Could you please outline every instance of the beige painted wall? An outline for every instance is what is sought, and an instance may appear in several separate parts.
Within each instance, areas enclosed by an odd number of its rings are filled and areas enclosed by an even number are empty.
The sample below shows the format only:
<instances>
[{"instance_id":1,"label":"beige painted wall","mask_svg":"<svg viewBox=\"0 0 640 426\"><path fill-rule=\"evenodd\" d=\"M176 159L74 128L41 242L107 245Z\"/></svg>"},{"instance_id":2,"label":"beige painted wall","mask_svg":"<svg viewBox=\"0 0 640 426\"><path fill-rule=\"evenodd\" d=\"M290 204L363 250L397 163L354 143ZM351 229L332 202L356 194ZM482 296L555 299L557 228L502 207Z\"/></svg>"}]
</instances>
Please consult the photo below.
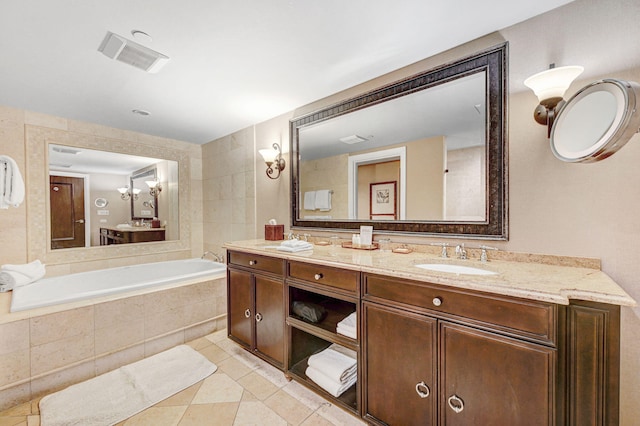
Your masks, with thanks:
<instances>
[{"instance_id":1,"label":"beige painted wall","mask_svg":"<svg viewBox=\"0 0 640 426\"><path fill-rule=\"evenodd\" d=\"M486 171L485 150L483 146L447 151L446 196L445 218L449 220L470 221L481 221L485 219L486 195Z\"/></svg>"},{"instance_id":2,"label":"beige painted wall","mask_svg":"<svg viewBox=\"0 0 640 426\"><path fill-rule=\"evenodd\" d=\"M509 41L509 87L508 108L510 241L489 243L505 250L559 255L593 257L601 258L603 270L640 302L640 221L635 213L640 210L640 173L636 165L640 162L640 136L636 135L630 143L614 156L602 162L590 165L568 164L555 159L550 151L545 128L534 122L532 114L538 100L522 83L526 77L544 69L553 61L559 66L577 63L585 66L586 70L581 80L572 85L569 96L584 85L599 78L614 77L640 81L640 46L634 41L640 36L635 17L640 16L640 2L629 0L577 0L569 5L417 63L303 107L275 119L256 125L255 147L251 154L275 141L288 140L288 120L363 92L468 55L504 41ZM621 425L634 425L640 417L640 356L640 308L624 308L622 312L621 377ZM256 223L261 224L272 215L289 226L289 174L276 181L270 181L263 174L264 163L256 162ZM432 241L428 238L391 236L394 241ZM263 236L263 230L258 225L255 236Z\"/></svg>"},{"instance_id":3,"label":"beige painted wall","mask_svg":"<svg viewBox=\"0 0 640 426\"><path fill-rule=\"evenodd\" d=\"M332 198L331 211L308 210L304 210L304 200L297 204L303 209L300 212L300 218L307 216L317 216L328 215L333 219L348 218L348 154L341 155L305 161L301 162L300 171L300 179L301 195L308 191L314 191L328 189L333 191Z\"/></svg>"}]
</instances>

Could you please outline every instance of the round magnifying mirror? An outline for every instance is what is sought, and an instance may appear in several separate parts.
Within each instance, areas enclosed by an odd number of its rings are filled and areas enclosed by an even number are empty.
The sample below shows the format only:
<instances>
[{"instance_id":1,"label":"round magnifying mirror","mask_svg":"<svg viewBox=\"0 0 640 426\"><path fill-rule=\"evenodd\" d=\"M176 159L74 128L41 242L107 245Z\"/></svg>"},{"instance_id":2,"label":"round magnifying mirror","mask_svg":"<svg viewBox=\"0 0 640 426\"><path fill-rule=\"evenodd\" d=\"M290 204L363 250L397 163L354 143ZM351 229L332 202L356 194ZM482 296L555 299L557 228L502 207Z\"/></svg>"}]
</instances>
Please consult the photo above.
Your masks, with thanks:
<instances>
[{"instance_id":1,"label":"round magnifying mirror","mask_svg":"<svg viewBox=\"0 0 640 426\"><path fill-rule=\"evenodd\" d=\"M611 79L605 79L593 83L578 91L559 111L552 128L550 138L551 148L555 156L561 160L569 162L595 162L608 157L624 146L633 135L638 132L640 124L640 114L636 109L640 87L637 83Z\"/></svg>"},{"instance_id":2,"label":"round magnifying mirror","mask_svg":"<svg viewBox=\"0 0 640 426\"><path fill-rule=\"evenodd\" d=\"M96 198L94 202L95 206L99 208L102 208L107 206L109 201L104 198Z\"/></svg>"}]
</instances>

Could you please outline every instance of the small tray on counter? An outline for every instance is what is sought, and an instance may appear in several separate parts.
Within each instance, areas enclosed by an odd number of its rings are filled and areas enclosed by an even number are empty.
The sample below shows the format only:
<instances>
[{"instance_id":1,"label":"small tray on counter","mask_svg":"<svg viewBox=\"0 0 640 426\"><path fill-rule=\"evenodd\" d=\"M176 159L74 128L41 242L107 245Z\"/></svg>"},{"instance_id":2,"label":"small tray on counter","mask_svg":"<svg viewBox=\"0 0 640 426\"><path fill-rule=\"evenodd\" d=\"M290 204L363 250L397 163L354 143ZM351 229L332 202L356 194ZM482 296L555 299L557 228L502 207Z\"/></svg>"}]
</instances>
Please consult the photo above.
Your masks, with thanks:
<instances>
[{"instance_id":1,"label":"small tray on counter","mask_svg":"<svg viewBox=\"0 0 640 426\"><path fill-rule=\"evenodd\" d=\"M353 249L366 250L375 250L379 249L379 244L376 242L374 242L370 245L355 245L354 246L352 242L342 242L342 247L345 248Z\"/></svg>"}]
</instances>

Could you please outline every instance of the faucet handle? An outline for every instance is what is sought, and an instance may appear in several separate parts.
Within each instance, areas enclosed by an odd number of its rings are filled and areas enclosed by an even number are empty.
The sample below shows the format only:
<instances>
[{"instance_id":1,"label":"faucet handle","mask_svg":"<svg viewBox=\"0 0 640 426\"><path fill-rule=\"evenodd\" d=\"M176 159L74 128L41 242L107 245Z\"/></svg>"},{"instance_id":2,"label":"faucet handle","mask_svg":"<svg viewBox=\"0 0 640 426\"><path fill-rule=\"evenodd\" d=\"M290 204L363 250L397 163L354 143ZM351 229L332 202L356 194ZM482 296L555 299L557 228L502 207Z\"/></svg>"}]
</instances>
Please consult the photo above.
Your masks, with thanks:
<instances>
[{"instance_id":1,"label":"faucet handle","mask_svg":"<svg viewBox=\"0 0 640 426\"><path fill-rule=\"evenodd\" d=\"M447 248L449 244L447 243L430 243L430 245L435 246L440 246L442 247L441 256L443 258L448 258L447 249Z\"/></svg>"},{"instance_id":2,"label":"faucet handle","mask_svg":"<svg viewBox=\"0 0 640 426\"><path fill-rule=\"evenodd\" d=\"M482 250L481 253L480 261L482 262L486 262L488 261L487 250L491 250L498 251L499 249L497 248L484 245L481 245L479 248Z\"/></svg>"},{"instance_id":3,"label":"faucet handle","mask_svg":"<svg viewBox=\"0 0 640 426\"><path fill-rule=\"evenodd\" d=\"M457 254L459 259L464 260L468 259L467 258L467 253L464 247L464 243L460 243L462 244L457 245L455 249L456 254Z\"/></svg>"}]
</instances>

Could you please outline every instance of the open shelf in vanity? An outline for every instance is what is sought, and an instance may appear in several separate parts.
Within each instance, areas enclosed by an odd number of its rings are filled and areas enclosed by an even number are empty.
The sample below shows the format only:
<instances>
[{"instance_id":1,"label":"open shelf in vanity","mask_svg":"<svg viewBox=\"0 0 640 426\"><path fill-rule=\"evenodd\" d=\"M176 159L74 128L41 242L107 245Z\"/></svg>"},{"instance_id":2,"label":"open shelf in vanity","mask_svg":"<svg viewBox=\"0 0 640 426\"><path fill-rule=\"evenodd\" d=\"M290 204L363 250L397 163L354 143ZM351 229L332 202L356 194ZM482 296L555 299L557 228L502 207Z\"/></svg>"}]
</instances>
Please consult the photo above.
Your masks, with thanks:
<instances>
[{"instance_id":1,"label":"open shelf in vanity","mask_svg":"<svg viewBox=\"0 0 640 426\"><path fill-rule=\"evenodd\" d=\"M336 397L308 377L306 373L309 357L326 349L334 343L355 352L358 362L360 358L360 350L359 340L337 333L337 324L353 313L359 311L359 273L341 275L339 284L330 277L337 278L325 266L318 266L313 274L304 274L296 277L296 264L292 262L286 282L286 322L288 346L288 362L287 375L322 395L329 400L358 415L360 414L359 367L357 381L340 395ZM293 310L295 302L314 307L318 316L312 320L304 318ZM345 277L349 282L345 283Z\"/></svg>"}]
</instances>

